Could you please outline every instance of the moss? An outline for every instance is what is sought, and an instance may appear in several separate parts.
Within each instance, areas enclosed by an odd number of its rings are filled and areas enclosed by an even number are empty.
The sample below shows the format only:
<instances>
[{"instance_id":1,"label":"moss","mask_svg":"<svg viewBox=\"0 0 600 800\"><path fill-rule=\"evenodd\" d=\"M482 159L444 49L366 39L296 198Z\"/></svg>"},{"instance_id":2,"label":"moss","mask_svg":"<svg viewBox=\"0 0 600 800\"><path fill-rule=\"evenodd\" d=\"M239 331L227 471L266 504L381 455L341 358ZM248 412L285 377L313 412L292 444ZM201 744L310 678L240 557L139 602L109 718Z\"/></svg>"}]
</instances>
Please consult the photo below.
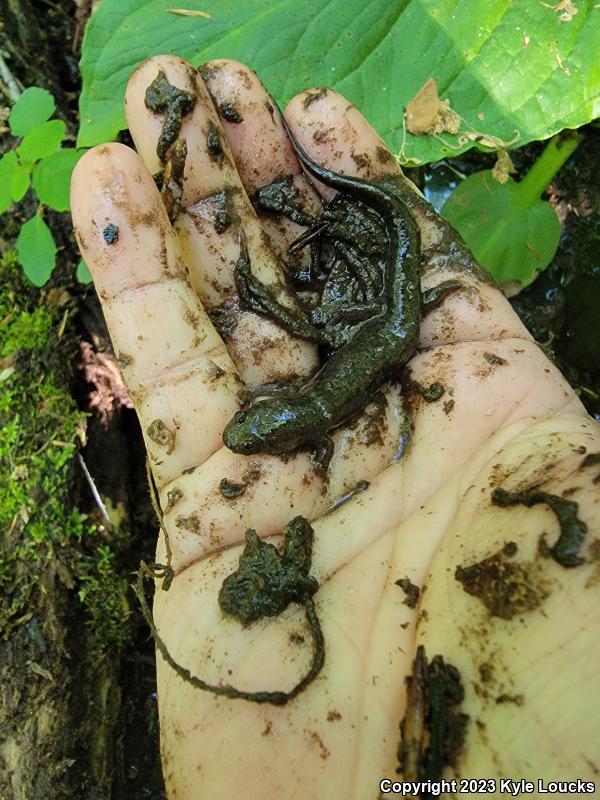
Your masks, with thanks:
<instances>
[{"instance_id":1,"label":"moss","mask_svg":"<svg viewBox=\"0 0 600 800\"><path fill-rule=\"evenodd\" d=\"M124 622L129 615L129 609L126 597L126 582L118 574L115 568L115 551L107 545L100 545L96 548L95 555L80 562L81 575L78 596L87 612L89 623L95 633L99 649L103 650L110 646L121 646L125 641L129 631Z\"/></svg>"},{"instance_id":2,"label":"moss","mask_svg":"<svg viewBox=\"0 0 600 800\"><path fill-rule=\"evenodd\" d=\"M3 432L0 441L0 636L7 636L41 600L41 586L49 564L66 588L76 590L97 641L96 650L102 652L123 639L127 614L126 583L114 570L114 549L108 546L105 533L73 502L74 487L79 474L76 461L78 441L84 430L85 416L77 407L69 391L70 365L76 351L76 340L63 330L69 304L52 303L52 293L41 294L24 283L14 255L10 253L0 261L0 426Z\"/></svg>"}]
</instances>

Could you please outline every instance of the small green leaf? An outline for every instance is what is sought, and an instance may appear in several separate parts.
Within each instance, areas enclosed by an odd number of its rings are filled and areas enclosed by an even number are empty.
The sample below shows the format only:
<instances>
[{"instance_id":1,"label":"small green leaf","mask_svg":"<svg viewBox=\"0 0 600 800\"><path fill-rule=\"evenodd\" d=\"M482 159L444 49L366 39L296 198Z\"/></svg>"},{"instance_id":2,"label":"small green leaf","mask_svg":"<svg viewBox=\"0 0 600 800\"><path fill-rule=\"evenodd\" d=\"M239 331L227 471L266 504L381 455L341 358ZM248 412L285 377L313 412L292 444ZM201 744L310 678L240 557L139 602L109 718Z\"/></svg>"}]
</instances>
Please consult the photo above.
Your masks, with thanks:
<instances>
[{"instance_id":1,"label":"small green leaf","mask_svg":"<svg viewBox=\"0 0 600 800\"><path fill-rule=\"evenodd\" d=\"M12 134L16 136L25 136L41 125L52 116L55 109L55 102L53 96L47 91L38 87L30 87L23 92L12 108L8 121Z\"/></svg>"},{"instance_id":2,"label":"small green leaf","mask_svg":"<svg viewBox=\"0 0 600 800\"><path fill-rule=\"evenodd\" d=\"M22 226L17 241L17 253L26 275L37 286L42 286L47 282L55 266L56 246L49 228L38 213Z\"/></svg>"},{"instance_id":3,"label":"small green leaf","mask_svg":"<svg viewBox=\"0 0 600 800\"><path fill-rule=\"evenodd\" d=\"M16 150L20 158L26 161L36 161L53 152L59 147L65 133L66 126L62 120L53 120L45 122L26 136Z\"/></svg>"},{"instance_id":4,"label":"small green leaf","mask_svg":"<svg viewBox=\"0 0 600 800\"><path fill-rule=\"evenodd\" d=\"M13 203L13 199L11 189L11 181L13 173L18 166L18 160L14 151L10 151L0 159L0 213L6 211Z\"/></svg>"},{"instance_id":5,"label":"small green leaf","mask_svg":"<svg viewBox=\"0 0 600 800\"><path fill-rule=\"evenodd\" d=\"M505 184L498 183L492 176L491 169L472 174L460 184L442 208L442 216L448 220L464 238L476 258L491 274L500 286L508 288L515 283L520 287L530 284L541 270L550 263L558 246L560 235L560 224L555 210L549 203L536 198L525 205L521 200L520 185L510 178Z\"/></svg>"},{"instance_id":6,"label":"small green leaf","mask_svg":"<svg viewBox=\"0 0 600 800\"><path fill-rule=\"evenodd\" d=\"M558 247L560 235L560 224L554 208L540 198L547 186L583 140L577 131L555 136L550 140L537 160L519 183L510 178L503 184L496 181L489 170L471 175L458 186L442 208L441 213L461 234L477 259L509 294L513 294L532 282L540 271L550 263Z\"/></svg>"},{"instance_id":7,"label":"small green leaf","mask_svg":"<svg viewBox=\"0 0 600 800\"><path fill-rule=\"evenodd\" d=\"M66 149L60 149L43 158L36 166L33 173L33 187L37 194L40 201L57 211L67 211L70 207L70 181L72 172L78 160L83 154L84 150Z\"/></svg>"},{"instance_id":8,"label":"small green leaf","mask_svg":"<svg viewBox=\"0 0 600 800\"><path fill-rule=\"evenodd\" d=\"M10 190L13 201L18 202L23 198L29 187L30 183L31 165L27 163L18 163L13 170L10 180Z\"/></svg>"},{"instance_id":9,"label":"small green leaf","mask_svg":"<svg viewBox=\"0 0 600 800\"><path fill-rule=\"evenodd\" d=\"M86 264L83 260L80 260L76 269L76 275L77 279L80 283L87 284L91 283L94 280Z\"/></svg>"}]
</instances>

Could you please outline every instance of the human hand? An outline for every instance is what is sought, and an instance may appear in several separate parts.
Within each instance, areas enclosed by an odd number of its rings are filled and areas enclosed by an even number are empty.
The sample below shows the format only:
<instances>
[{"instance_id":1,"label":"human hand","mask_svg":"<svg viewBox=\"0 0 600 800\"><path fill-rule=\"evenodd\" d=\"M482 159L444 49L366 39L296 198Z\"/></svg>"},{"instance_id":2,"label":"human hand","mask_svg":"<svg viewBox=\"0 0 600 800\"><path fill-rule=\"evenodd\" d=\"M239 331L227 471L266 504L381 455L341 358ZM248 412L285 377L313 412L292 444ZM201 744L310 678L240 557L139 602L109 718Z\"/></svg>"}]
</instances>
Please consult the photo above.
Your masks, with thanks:
<instances>
[{"instance_id":1,"label":"human hand","mask_svg":"<svg viewBox=\"0 0 600 800\"><path fill-rule=\"evenodd\" d=\"M423 319L418 354L410 361L412 441L400 459L391 465L406 427L399 385L386 387L384 404L371 404L357 422L334 432L335 452L326 479L315 472L308 454L238 456L222 446L222 431L240 404L243 390L271 380L311 375L318 363L316 347L238 305L233 274L243 227L254 273L287 303L280 267L301 227L254 211L247 197L282 176L292 176L305 207L318 213L318 194L303 175L271 101L254 74L233 62L212 62L199 75L181 60L166 55L146 62L132 75L127 94L127 119L141 159L122 145L104 145L86 154L74 173L72 209L81 251L94 276L116 351L142 424L171 549L175 577L169 591L156 592L155 624L175 660L206 681L252 691L290 690L307 671L312 657L311 636L298 606L245 628L221 612L216 598L224 578L237 567L246 528L274 538L296 514L316 521L312 571L320 586L315 598L327 646L324 670L296 699L281 707L213 696L189 685L159 656L158 673L163 763L169 797L232 797L362 798L377 795L380 777L396 778L401 719L404 723L403 777L525 777L589 777L599 730L586 701L600 685L594 661L598 657L594 535L599 513L592 453L600 452L600 433L560 374L541 353L498 290L485 281L453 231L418 196L362 116L334 92L304 92L286 110L288 123L310 155L333 170L368 178L397 177L399 190L421 227L424 289L456 277L465 285ZM180 210L172 225L151 176L162 167L156 151L164 116L146 108L143 96L161 68L169 82L198 96L179 133L188 142ZM436 655L458 670L465 696L453 709L455 750L446 749L432 766L428 753L432 723L425 686L413 678L407 698L406 681L420 644L430 665ZM538 551L539 536L546 531L549 546L557 539L557 517L547 503L501 507L492 503L493 488L522 491L533 486L557 497L566 491L589 530L576 549L586 562L571 569ZM240 496L227 499L219 489L222 478L248 485ZM415 387L442 384L443 397L427 403ZM323 516L361 481L369 488ZM421 588L420 602L413 604L397 580ZM167 560L162 539L156 561Z\"/></svg>"}]
</instances>

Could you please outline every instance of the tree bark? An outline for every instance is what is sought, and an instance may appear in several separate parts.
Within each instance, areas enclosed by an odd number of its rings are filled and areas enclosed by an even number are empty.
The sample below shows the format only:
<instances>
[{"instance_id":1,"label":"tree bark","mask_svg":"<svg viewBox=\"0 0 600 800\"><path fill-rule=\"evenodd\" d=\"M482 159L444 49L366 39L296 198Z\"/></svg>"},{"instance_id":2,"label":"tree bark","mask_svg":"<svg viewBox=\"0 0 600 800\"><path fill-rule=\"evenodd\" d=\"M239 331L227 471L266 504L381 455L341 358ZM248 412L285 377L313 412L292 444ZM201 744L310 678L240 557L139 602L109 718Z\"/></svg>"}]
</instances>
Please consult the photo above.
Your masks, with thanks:
<instances>
[{"instance_id":1,"label":"tree bark","mask_svg":"<svg viewBox=\"0 0 600 800\"><path fill-rule=\"evenodd\" d=\"M38 209L31 194L0 219L0 374L0 422L9 444L0 446L0 754L0 800L132 800L164 797L160 769L154 675L154 649L127 586L141 556L151 561L156 533L143 476L144 453L136 417L106 377L101 364L115 363L94 292L77 284L73 277L78 258L68 214L45 214L59 248L59 262L50 283L40 292L30 287L11 254L21 223ZM81 12L86 3L21 0L0 0L0 49L6 69L0 71L0 101L7 109L14 101L14 90L36 85L50 90L57 103L57 115L65 120L72 137L76 133L79 84L76 49L82 27ZM96 506L77 457L80 435L72 421L79 417L72 395L87 412L91 396L104 399L87 420L87 444L82 454L100 495L114 520L108 525ZM34 342L36 326L52 317L39 342ZM110 559L110 569L101 570L102 552ZM79 355L83 339L87 361L84 365ZM64 421L64 432L54 434Z\"/></svg>"}]
</instances>

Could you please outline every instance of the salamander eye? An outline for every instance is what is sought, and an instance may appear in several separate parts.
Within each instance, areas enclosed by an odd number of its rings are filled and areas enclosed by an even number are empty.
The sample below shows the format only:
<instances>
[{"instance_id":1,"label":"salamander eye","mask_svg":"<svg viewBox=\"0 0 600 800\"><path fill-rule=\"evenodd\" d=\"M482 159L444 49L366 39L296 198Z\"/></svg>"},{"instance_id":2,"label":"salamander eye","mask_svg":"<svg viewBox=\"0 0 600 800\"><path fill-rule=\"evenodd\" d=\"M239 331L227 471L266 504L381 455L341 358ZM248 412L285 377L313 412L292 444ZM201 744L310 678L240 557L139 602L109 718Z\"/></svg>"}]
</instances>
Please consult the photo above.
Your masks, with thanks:
<instances>
[{"instance_id":1,"label":"salamander eye","mask_svg":"<svg viewBox=\"0 0 600 800\"><path fill-rule=\"evenodd\" d=\"M242 449L247 452L251 452L253 448L253 446L251 442L245 441L247 442L242 443Z\"/></svg>"}]
</instances>

